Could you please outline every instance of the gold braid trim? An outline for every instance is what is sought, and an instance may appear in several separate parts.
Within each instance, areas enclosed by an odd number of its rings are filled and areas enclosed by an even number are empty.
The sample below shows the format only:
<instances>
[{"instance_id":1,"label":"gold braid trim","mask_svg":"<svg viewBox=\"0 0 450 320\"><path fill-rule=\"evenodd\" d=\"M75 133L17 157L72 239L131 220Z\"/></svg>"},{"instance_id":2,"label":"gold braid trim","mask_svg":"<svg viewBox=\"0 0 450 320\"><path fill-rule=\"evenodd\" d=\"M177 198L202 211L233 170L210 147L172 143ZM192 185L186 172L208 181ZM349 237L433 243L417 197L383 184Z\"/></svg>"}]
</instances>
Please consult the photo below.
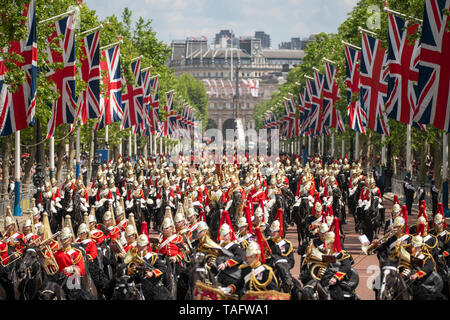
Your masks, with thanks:
<instances>
[{"instance_id":1,"label":"gold braid trim","mask_svg":"<svg viewBox=\"0 0 450 320\"><path fill-rule=\"evenodd\" d=\"M271 283L272 279L274 279L278 287L278 282L277 278L276 278L272 268L266 265L265 264L265 268L269 271L269 275L267 281L263 283L261 283L258 281L253 273L252 274L249 283L251 290L260 291L265 291L266 287Z\"/></svg>"}]
</instances>

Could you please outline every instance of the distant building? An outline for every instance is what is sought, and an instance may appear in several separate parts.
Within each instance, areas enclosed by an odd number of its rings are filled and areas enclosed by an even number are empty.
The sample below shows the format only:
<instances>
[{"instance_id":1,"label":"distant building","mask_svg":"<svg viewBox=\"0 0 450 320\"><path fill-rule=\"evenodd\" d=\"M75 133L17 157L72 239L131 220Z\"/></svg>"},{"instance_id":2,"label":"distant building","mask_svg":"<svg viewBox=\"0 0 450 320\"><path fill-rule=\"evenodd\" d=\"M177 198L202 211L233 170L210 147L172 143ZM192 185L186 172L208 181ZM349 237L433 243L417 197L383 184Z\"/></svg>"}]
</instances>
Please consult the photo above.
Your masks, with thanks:
<instances>
[{"instance_id":1,"label":"distant building","mask_svg":"<svg viewBox=\"0 0 450 320\"><path fill-rule=\"evenodd\" d=\"M315 35L312 35L307 38L302 39L299 37L292 37L290 41L291 42L281 42L279 46L279 49L301 50L306 50L306 47L308 43L314 41L315 39Z\"/></svg>"},{"instance_id":2,"label":"distant building","mask_svg":"<svg viewBox=\"0 0 450 320\"><path fill-rule=\"evenodd\" d=\"M255 38L260 40L262 49L263 48L270 48L271 46L271 42L270 35L267 34L263 31L256 31L255 34Z\"/></svg>"},{"instance_id":3,"label":"distant building","mask_svg":"<svg viewBox=\"0 0 450 320\"><path fill-rule=\"evenodd\" d=\"M209 121L217 126L222 131L233 126L233 112L234 98L236 91L236 66L239 65L239 95L236 110L237 118L241 119L245 129L255 128L254 113L255 105L271 98L272 94L286 81L285 76L287 71L302 63L305 54L303 50L271 49L262 48L261 40L253 37L239 39L239 48L233 48L216 45L207 45L206 41L197 41L189 40L172 42L172 54L167 66L174 69L175 76L187 73L203 81L209 97Z\"/></svg>"}]
</instances>

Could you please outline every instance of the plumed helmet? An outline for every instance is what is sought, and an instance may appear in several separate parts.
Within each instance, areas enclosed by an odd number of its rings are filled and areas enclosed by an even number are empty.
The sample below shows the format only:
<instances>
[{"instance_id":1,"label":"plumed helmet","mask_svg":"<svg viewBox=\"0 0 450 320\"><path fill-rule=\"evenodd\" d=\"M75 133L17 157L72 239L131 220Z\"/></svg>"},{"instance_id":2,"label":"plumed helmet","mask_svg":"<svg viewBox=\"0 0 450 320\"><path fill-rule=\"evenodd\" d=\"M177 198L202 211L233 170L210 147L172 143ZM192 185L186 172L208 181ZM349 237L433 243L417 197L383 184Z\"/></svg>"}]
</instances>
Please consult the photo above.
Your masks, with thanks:
<instances>
[{"instance_id":1,"label":"plumed helmet","mask_svg":"<svg viewBox=\"0 0 450 320\"><path fill-rule=\"evenodd\" d=\"M62 240L72 237L72 233L70 229L71 228L65 227L64 227L61 232L60 237Z\"/></svg>"},{"instance_id":2,"label":"plumed helmet","mask_svg":"<svg viewBox=\"0 0 450 320\"><path fill-rule=\"evenodd\" d=\"M134 226L132 225L128 225L125 231L125 236L128 237L133 235L137 235L137 232Z\"/></svg>"},{"instance_id":3,"label":"plumed helmet","mask_svg":"<svg viewBox=\"0 0 450 320\"><path fill-rule=\"evenodd\" d=\"M257 254L261 254L261 250L259 244L255 241L251 241L248 245L246 251L246 255L247 257L252 256Z\"/></svg>"},{"instance_id":4,"label":"plumed helmet","mask_svg":"<svg viewBox=\"0 0 450 320\"><path fill-rule=\"evenodd\" d=\"M423 239L421 235L416 235L412 238L411 243L413 247L421 247L423 244Z\"/></svg>"},{"instance_id":5,"label":"plumed helmet","mask_svg":"<svg viewBox=\"0 0 450 320\"><path fill-rule=\"evenodd\" d=\"M395 218L393 224L394 227L401 227L405 226L405 221L403 217L399 216Z\"/></svg>"},{"instance_id":6,"label":"plumed helmet","mask_svg":"<svg viewBox=\"0 0 450 320\"><path fill-rule=\"evenodd\" d=\"M327 244L332 243L335 241L335 233L332 231L330 231L326 233L324 238L324 242Z\"/></svg>"},{"instance_id":7,"label":"plumed helmet","mask_svg":"<svg viewBox=\"0 0 450 320\"><path fill-rule=\"evenodd\" d=\"M207 224L205 223L207 222L201 221L198 224L197 229L197 233L199 233L205 230L208 230L209 229Z\"/></svg>"},{"instance_id":8,"label":"plumed helmet","mask_svg":"<svg viewBox=\"0 0 450 320\"><path fill-rule=\"evenodd\" d=\"M227 223L223 223L221 226L219 232L220 230L220 235L223 236L224 236L230 233L231 232L231 228L230 227Z\"/></svg>"},{"instance_id":9,"label":"plumed helmet","mask_svg":"<svg viewBox=\"0 0 450 320\"><path fill-rule=\"evenodd\" d=\"M270 227L270 231L272 232L276 232L280 230L280 222L278 220L274 220L276 221L273 221Z\"/></svg>"},{"instance_id":10,"label":"plumed helmet","mask_svg":"<svg viewBox=\"0 0 450 320\"><path fill-rule=\"evenodd\" d=\"M421 216L417 219L417 225L421 224L422 223L426 225L428 224L428 223L425 217Z\"/></svg>"},{"instance_id":11,"label":"plumed helmet","mask_svg":"<svg viewBox=\"0 0 450 320\"><path fill-rule=\"evenodd\" d=\"M185 220L186 218L184 214L183 207L180 205L178 208L178 209L175 215L174 220L175 223Z\"/></svg>"},{"instance_id":12,"label":"plumed helmet","mask_svg":"<svg viewBox=\"0 0 450 320\"><path fill-rule=\"evenodd\" d=\"M89 232L89 228L88 227L85 223L81 223L78 228L78 235Z\"/></svg>"},{"instance_id":13,"label":"plumed helmet","mask_svg":"<svg viewBox=\"0 0 450 320\"><path fill-rule=\"evenodd\" d=\"M173 221L171 218L166 217L163 221L162 226L163 229L170 228L168 227L174 226Z\"/></svg>"},{"instance_id":14,"label":"plumed helmet","mask_svg":"<svg viewBox=\"0 0 450 320\"><path fill-rule=\"evenodd\" d=\"M138 236L137 241L137 245L141 247L144 247L148 245L149 241L146 235L144 234L142 234Z\"/></svg>"},{"instance_id":15,"label":"plumed helmet","mask_svg":"<svg viewBox=\"0 0 450 320\"><path fill-rule=\"evenodd\" d=\"M108 221L112 219L112 215L110 211L106 211L103 217L104 222L105 221Z\"/></svg>"},{"instance_id":16,"label":"plumed helmet","mask_svg":"<svg viewBox=\"0 0 450 320\"><path fill-rule=\"evenodd\" d=\"M14 219L10 216L6 216L4 220L5 228L15 223Z\"/></svg>"},{"instance_id":17,"label":"plumed helmet","mask_svg":"<svg viewBox=\"0 0 450 320\"><path fill-rule=\"evenodd\" d=\"M400 213L401 211L401 206L397 203L396 202L393 206L392 212L395 213Z\"/></svg>"},{"instance_id":18,"label":"plumed helmet","mask_svg":"<svg viewBox=\"0 0 450 320\"><path fill-rule=\"evenodd\" d=\"M95 215L91 214L90 216L89 214L88 221L89 223L93 223L92 222L96 223L96 219Z\"/></svg>"},{"instance_id":19,"label":"plumed helmet","mask_svg":"<svg viewBox=\"0 0 450 320\"><path fill-rule=\"evenodd\" d=\"M434 218L434 224L438 224L446 222L445 221L445 220L442 214L438 213L437 213Z\"/></svg>"},{"instance_id":20,"label":"plumed helmet","mask_svg":"<svg viewBox=\"0 0 450 320\"><path fill-rule=\"evenodd\" d=\"M188 208L187 218L190 218L195 215L198 215L197 211L192 207Z\"/></svg>"},{"instance_id":21,"label":"plumed helmet","mask_svg":"<svg viewBox=\"0 0 450 320\"><path fill-rule=\"evenodd\" d=\"M319 228L319 232L323 234L324 233L326 233L329 229L329 225L326 223L324 222L320 224Z\"/></svg>"},{"instance_id":22,"label":"plumed helmet","mask_svg":"<svg viewBox=\"0 0 450 320\"><path fill-rule=\"evenodd\" d=\"M323 208L321 203L320 202L316 202L315 207L316 214L318 211L319 213L322 212L322 208Z\"/></svg>"},{"instance_id":23,"label":"plumed helmet","mask_svg":"<svg viewBox=\"0 0 450 320\"><path fill-rule=\"evenodd\" d=\"M243 226L248 226L248 223L246 218L245 217L241 217L238 219L237 226L238 228L245 227Z\"/></svg>"},{"instance_id":24,"label":"plumed helmet","mask_svg":"<svg viewBox=\"0 0 450 320\"><path fill-rule=\"evenodd\" d=\"M32 221L30 219L26 219L25 224L24 222L23 228L30 227L32 226Z\"/></svg>"},{"instance_id":25,"label":"plumed helmet","mask_svg":"<svg viewBox=\"0 0 450 320\"><path fill-rule=\"evenodd\" d=\"M255 211L255 213L254 211L255 216L259 217L263 216L264 213L263 212L261 207L258 207Z\"/></svg>"}]
</instances>

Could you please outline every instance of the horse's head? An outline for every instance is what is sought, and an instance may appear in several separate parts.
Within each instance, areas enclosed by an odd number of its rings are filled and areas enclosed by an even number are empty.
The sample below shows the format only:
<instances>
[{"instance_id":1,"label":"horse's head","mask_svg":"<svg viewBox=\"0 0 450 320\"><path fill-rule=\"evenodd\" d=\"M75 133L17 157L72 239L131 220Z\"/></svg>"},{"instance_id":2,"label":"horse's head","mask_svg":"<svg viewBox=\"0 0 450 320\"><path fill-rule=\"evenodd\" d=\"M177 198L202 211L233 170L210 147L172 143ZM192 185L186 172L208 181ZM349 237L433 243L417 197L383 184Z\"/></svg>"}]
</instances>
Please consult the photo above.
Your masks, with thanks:
<instances>
[{"instance_id":1,"label":"horse's head","mask_svg":"<svg viewBox=\"0 0 450 320\"><path fill-rule=\"evenodd\" d=\"M387 265L382 268L380 278L381 276L380 299L383 300L394 300L396 295L397 290L399 286L400 276L398 272L396 267Z\"/></svg>"},{"instance_id":2,"label":"horse's head","mask_svg":"<svg viewBox=\"0 0 450 320\"><path fill-rule=\"evenodd\" d=\"M288 263L284 262L279 262L275 263L275 272L279 277L281 281L281 288L283 292L285 292L289 293L293 290L294 286L294 282L293 281L292 276L289 271L289 267Z\"/></svg>"},{"instance_id":3,"label":"horse's head","mask_svg":"<svg viewBox=\"0 0 450 320\"><path fill-rule=\"evenodd\" d=\"M127 275L122 275L121 277L117 279L116 287L114 289L114 298L118 300L139 300L140 298L140 293L131 277Z\"/></svg>"},{"instance_id":4,"label":"horse's head","mask_svg":"<svg viewBox=\"0 0 450 320\"><path fill-rule=\"evenodd\" d=\"M19 281L27 278L34 278L36 274L41 271L41 266L39 256L37 250L39 249L31 248L27 248L24 253L20 261L16 266L16 274Z\"/></svg>"}]
</instances>

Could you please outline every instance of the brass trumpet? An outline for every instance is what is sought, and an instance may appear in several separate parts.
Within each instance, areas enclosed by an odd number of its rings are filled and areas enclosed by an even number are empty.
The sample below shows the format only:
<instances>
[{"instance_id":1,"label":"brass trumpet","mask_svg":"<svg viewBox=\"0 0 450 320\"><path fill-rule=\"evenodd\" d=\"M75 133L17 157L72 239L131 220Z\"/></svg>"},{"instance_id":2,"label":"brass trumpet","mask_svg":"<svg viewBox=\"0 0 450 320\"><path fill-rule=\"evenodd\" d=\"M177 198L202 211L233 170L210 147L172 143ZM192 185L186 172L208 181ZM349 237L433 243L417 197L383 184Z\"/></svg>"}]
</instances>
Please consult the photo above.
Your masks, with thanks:
<instances>
[{"instance_id":1,"label":"brass trumpet","mask_svg":"<svg viewBox=\"0 0 450 320\"><path fill-rule=\"evenodd\" d=\"M387 241L390 238L395 234L395 231L393 230L389 231L391 232L386 233L383 237L379 239L379 243L373 243L369 245L363 246L361 248L364 254L369 255L373 254L377 248Z\"/></svg>"}]
</instances>

